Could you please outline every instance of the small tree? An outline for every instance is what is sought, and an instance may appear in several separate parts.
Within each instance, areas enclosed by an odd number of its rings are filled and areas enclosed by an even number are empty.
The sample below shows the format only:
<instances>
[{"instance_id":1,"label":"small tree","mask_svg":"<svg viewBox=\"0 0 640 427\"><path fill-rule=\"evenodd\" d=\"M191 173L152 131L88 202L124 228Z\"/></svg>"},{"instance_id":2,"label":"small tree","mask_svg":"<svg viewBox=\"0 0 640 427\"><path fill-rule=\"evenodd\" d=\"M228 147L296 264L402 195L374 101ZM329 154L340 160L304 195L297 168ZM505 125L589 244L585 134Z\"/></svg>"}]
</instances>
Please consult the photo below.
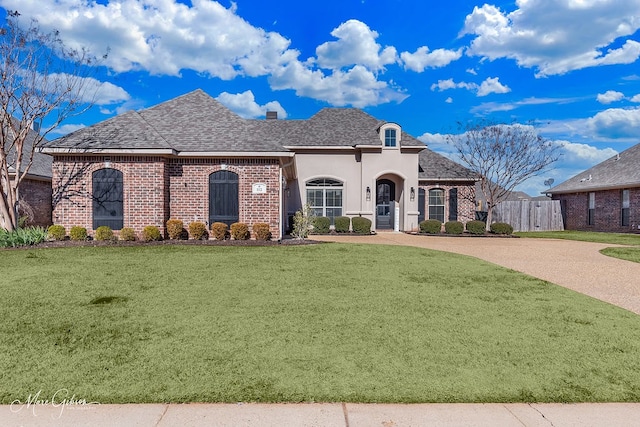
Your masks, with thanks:
<instances>
[{"instance_id":1,"label":"small tree","mask_svg":"<svg viewBox=\"0 0 640 427\"><path fill-rule=\"evenodd\" d=\"M19 186L28 174L35 154L43 143L48 133L59 126L63 120L73 115L81 113L91 106L98 87L96 80L88 77L94 72L96 60L87 51L67 48L62 41L58 31L43 33L35 20L27 27L21 27L18 12L7 11L6 21L0 28L0 228L11 230L18 228ZM42 126L44 119L48 119L47 126Z\"/></svg>"},{"instance_id":2,"label":"small tree","mask_svg":"<svg viewBox=\"0 0 640 427\"><path fill-rule=\"evenodd\" d=\"M488 231L492 221L492 211L497 204L505 200L515 187L532 177L544 173L550 165L559 159L559 152L560 146L538 135L534 127L530 125L513 124L511 125L482 122L464 127L460 125L464 132L457 135L450 135L447 140L456 150L461 161L471 170L477 174L480 180L480 188L486 200L487 212L487 218L486 227Z\"/></svg>"},{"instance_id":3,"label":"small tree","mask_svg":"<svg viewBox=\"0 0 640 427\"><path fill-rule=\"evenodd\" d=\"M303 208L296 212L293 219L294 224L292 234L296 239L303 239L307 238L310 232L313 228L315 217L314 213L309 204L306 204Z\"/></svg>"}]
</instances>

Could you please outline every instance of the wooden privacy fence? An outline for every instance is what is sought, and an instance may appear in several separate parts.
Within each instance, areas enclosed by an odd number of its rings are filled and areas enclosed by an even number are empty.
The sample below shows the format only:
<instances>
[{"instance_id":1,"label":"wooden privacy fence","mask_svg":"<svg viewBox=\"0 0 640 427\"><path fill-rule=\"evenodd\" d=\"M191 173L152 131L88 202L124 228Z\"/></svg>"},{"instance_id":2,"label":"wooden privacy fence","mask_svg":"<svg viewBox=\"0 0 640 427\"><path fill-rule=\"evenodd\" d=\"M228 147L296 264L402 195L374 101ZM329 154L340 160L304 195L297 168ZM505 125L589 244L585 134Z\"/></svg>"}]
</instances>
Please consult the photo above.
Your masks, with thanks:
<instances>
[{"instance_id":1,"label":"wooden privacy fence","mask_svg":"<svg viewBox=\"0 0 640 427\"><path fill-rule=\"evenodd\" d=\"M494 222L504 222L510 224L514 229L514 231L560 231L564 229L560 200L545 200L537 201L521 200L519 201L507 201L501 202L494 208L493 215Z\"/></svg>"}]
</instances>

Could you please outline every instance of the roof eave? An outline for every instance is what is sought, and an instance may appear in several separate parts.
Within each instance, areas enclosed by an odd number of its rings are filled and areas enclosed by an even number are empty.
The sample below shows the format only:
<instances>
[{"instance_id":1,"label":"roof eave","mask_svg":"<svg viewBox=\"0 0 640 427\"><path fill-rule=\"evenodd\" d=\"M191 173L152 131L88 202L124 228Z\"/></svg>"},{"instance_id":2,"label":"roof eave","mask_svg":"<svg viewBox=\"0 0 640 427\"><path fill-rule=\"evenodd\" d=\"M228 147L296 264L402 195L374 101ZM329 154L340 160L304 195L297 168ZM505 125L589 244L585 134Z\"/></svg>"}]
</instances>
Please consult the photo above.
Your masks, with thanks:
<instances>
[{"instance_id":1,"label":"roof eave","mask_svg":"<svg viewBox=\"0 0 640 427\"><path fill-rule=\"evenodd\" d=\"M558 194L581 193L597 191L616 190L623 189L640 187L640 182L630 183L626 183L611 185L590 186L581 188L575 187L566 189L556 190L552 189L542 192L545 194Z\"/></svg>"},{"instance_id":2,"label":"roof eave","mask_svg":"<svg viewBox=\"0 0 640 427\"><path fill-rule=\"evenodd\" d=\"M42 153L54 155L57 154L67 154L90 155L103 155L108 154L119 155L175 155L176 151L170 148L160 149L155 148L153 149L83 149L73 148L51 147L46 147L42 149Z\"/></svg>"},{"instance_id":3,"label":"roof eave","mask_svg":"<svg viewBox=\"0 0 640 427\"><path fill-rule=\"evenodd\" d=\"M295 153L291 152L270 151L266 152L251 152L231 151L227 152L221 151L208 152L190 151L185 151L177 153L177 157L276 157L280 158L285 157L289 158L293 157Z\"/></svg>"}]
</instances>

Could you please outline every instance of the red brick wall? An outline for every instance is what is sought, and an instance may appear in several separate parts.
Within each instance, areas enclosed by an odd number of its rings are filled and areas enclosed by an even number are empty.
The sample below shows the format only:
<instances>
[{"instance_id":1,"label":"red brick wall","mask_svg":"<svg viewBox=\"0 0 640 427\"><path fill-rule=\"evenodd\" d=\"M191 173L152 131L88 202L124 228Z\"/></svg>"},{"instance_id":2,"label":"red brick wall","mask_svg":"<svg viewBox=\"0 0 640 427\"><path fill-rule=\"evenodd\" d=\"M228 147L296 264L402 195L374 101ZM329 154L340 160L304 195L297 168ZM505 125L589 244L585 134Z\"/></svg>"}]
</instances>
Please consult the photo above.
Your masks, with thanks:
<instances>
[{"instance_id":1,"label":"red brick wall","mask_svg":"<svg viewBox=\"0 0 640 427\"><path fill-rule=\"evenodd\" d=\"M621 226L622 189L608 190L595 192L595 202L594 225L587 225L588 203L589 192L582 193L560 194L554 195L552 199L561 201L562 211L566 230L585 230L600 231L623 232L638 232L640 224L640 188L630 189L630 211L629 226Z\"/></svg>"},{"instance_id":2,"label":"red brick wall","mask_svg":"<svg viewBox=\"0 0 640 427\"><path fill-rule=\"evenodd\" d=\"M123 172L124 190L124 227L133 227L139 236L144 226L155 225L162 229L169 218L182 220L187 228L192 221L208 223L209 211L209 175L222 169L222 163L227 164L227 169L239 174L239 221L247 223L251 229L253 223L262 222L269 224L274 239L280 239L279 198L279 165L276 159L167 159L156 157L131 157L127 156L91 157L55 156L53 165L54 201L53 222L64 226L68 229L76 224L92 231L92 203L90 195L92 187L92 172L107 166ZM267 194L252 194L253 183L266 183Z\"/></svg>"},{"instance_id":3,"label":"red brick wall","mask_svg":"<svg viewBox=\"0 0 640 427\"><path fill-rule=\"evenodd\" d=\"M51 225L52 217L52 189L51 182L47 181L34 180L30 179L26 179L21 182L19 196L22 201L27 203L33 215L33 219L30 225L41 226L46 227Z\"/></svg>"},{"instance_id":4,"label":"red brick wall","mask_svg":"<svg viewBox=\"0 0 640 427\"><path fill-rule=\"evenodd\" d=\"M210 228L208 221L209 215L209 175L222 169L222 164L226 165L226 169L239 175L239 221L248 224L251 232L253 224L260 222L269 224L273 239L280 239L280 224L279 213L280 205L279 176L280 168L277 160L273 159L174 159L169 166L170 186L170 208L171 218L182 220L186 228L190 222L197 221L204 222ZM267 194L252 194L252 185L256 183L264 183L267 187Z\"/></svg>"},{"instance_id":5,"label":"red brick wall","mask_svg":"<svg viewBox=\"0 0 640 427\"><path fill-rule=\"evenodd\" d=\"M73 226L86 227L90 235L93 227L91 191L93 186L92 172L107 167L119 170L123 173L124 213L124 226L133 228L139 235L145 226L154 225L162 230L168 216L166 209L165 190L166 172L165 159L155 157L111 156L95 157L55 156L53 167L53 222L64 226L68 230Z\"/></svg>"},{"instance_id":6,"label":"red brick wall","mask_svg":"<svg viewBox=\"0 0 640 427\"><path fill-rule=\"evenodd\" d=\"M449 190L453 188L458 188L458 221L465 223L475 219L475 185L473 184L468 185L452 182L445 182L436 184L426 185L424 184L419 187L425 190L425 206L420 208L420 210L425 212L425 219L428 219L428 201L429 190L434 189L443 189L445 192L445 222L447 222L449 217Z\"/></svg>"}]
</instances>

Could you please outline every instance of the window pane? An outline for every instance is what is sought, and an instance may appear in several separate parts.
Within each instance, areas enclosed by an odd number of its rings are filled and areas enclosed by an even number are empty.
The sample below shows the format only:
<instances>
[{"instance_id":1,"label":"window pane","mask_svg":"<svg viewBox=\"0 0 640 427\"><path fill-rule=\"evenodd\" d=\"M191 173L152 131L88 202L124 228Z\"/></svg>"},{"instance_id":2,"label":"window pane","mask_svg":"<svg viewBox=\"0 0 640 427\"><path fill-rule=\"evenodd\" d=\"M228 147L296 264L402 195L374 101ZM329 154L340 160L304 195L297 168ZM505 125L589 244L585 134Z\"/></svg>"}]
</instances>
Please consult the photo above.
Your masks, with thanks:
<instances>
[{"instance_id":1,"label":"window pane","mask_svg":"<svg viewBox=\"0 0 640 427\"><path fill-rule=\"evenodd\" d=\"M441 221L439 222L444 222L444 206L429 206L429 219L435 219Z\"/></svg>"},{"instance_id":2,"label":"window pane","mask_svg":"<svg viewBox=\"0 0 640 427\"><path fill-rule=\"evenodd\" d=\"M312 190L307 190L307 203L308 203L313 207L322 207L323 205L323 190L321 189L314 189Z\"/></svg>"},{"instance_id":3,"label":"window pane","mask_svg":"<svg viewBox=\"0 0 640 427\"><path fill-rule=\"evenodd\" d=\"M335 217L343 216L342 215L342 208L327 208L326 211L326 216L330 218L333 225Z\"/></svg>"},{"instance_id":4,"label":"window pane","mask_svg":"<svg viewBox=\"0 0 640 427\"><path fill-rule=\"evenodd\" d=\"M396 130L394 129L386 129L385 132L385 146L388 147L395 147L396 145Z\"/></svg>"},{"instance_id":5,"label":"window pane","mask_svg":"<svg viewBox=\"0 0 640 427\"><path fill-rule=\"evenodd\" d=\"M326 190L326 206L329 207L341 207L342 205L342 190L335 190L331 189L331 190L327 189L329 190Z\"/></svg>"},{"instance_id":6,"label":"window pane","mask_svg":"<svg viewBox=\"0 0 640 427\"><path fill-rule=\"evenodd\" d=\"M93 181L92 192L93 204L92 202L93 224L94 229L104 225L116 230L123 228L123 177L122 172L114 169L101 169L94 172L92 176Z\"/></svg>"},{"instance_id":7,"label":"window pane","mask_svg":"<svg viewBox=\"0 0 640 427\"><path fill-rule=\"evenodd\" d=\"M622 193L622 208L630 208L630 194L629 190L623 190Z\"/></svg>"}]
</instances>

